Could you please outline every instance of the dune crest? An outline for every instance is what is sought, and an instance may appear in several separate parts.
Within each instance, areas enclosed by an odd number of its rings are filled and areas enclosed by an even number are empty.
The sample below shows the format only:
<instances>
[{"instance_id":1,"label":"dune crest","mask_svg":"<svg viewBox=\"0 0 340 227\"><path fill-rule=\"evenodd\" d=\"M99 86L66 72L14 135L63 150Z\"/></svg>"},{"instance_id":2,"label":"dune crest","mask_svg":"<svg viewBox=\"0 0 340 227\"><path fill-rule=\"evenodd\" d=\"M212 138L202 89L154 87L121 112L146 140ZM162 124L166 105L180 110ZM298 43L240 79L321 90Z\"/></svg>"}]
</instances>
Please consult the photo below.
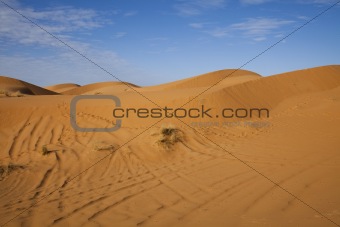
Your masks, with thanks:
<instances>
[{"instance_id":1,"label":"dune crest","mask_svg":"<svg viewBox=\"0 0 340 227\"><path fill-rule=\"evenodd\" d=\"M62 83L64 84L59 84L43 87L46 89L54 92L61 93L75 88L80 87L80 85L72 83Z\"/></svg>"},{"instance_id":2,"label":"dune crest","mask_svg":"<svg viewBox=\"0 0 340 227\"><path fill-rule=\"evenodd\" d=\"M145 88L152 90L164 90L183 89L187 89L194 88L211 86L218 85L221 83L225 85L232 84L236 84L241 82L248 81L253 79L262 78L259 74L246 70L226 69L203 74L185 79L180 80L173 82L152 86Z\"/></svg>"},{"instance_id":3,"label":"dune crest","mask_svg":"<svg viewBox=\"0 0 340 227\"><path fill-rule=\"evenodd\" d=\"M254 106L265 106L268 108L274 108L288 98L305 94L325 91L333 89L340 86L340 65L334 66L325 66L290 72L261 78L256 80L248 81L229 87L217 87L210 93L203 95L207 99L212 101L212 105L217 106L222 106L227 102L229 106L247 107Z\"/></svg>"},{"instance_id":4,"label":"dune crest","mask_svg":"<svg viewBox=\"0 0 340 227\"><path fill-rule=\"evenodd\" d=\"M121 92L131 90L131 88L138 88L138 86L130 83L124 82L101 82L99 83L95 83L82 86L75 88L62 92L62 94L69 95L93 94L114 94L118 92Z\"/></svg>"}]
</instances>

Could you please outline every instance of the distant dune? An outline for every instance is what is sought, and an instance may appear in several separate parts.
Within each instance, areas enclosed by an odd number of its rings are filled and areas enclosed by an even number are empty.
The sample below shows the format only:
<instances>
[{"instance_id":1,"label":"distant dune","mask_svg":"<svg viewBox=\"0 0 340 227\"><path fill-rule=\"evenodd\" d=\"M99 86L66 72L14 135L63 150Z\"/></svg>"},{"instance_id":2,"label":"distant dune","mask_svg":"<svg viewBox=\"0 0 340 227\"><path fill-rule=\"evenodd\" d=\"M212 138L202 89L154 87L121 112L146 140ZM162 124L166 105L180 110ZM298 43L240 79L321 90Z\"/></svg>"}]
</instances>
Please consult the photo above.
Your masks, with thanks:
<instances>
[{"instance_id":1,"label":"distant dune","mask_svg":"<svg viewBox=\"0 0 340 227\"><path fill-rule=\"evenodd\" d=\"M221 70L169 83L144 87L122 82L102 82L82 86L70 83L50 86L43 88L23 81L0 76L0 225L14 226L205 226L340 226L340 139L340 65L331 65L301 70L265 77L246 70ZM121 106L117 107L111 100L97 99L83 99L77 103L75 114L77 125L82 128L109 128L116 126L119 116L113 117L113 111L119 108L123 115L121 129L113 132L77 131L71 126L70 105L72 98L85 94L99 95L114 95L120 98ZM198 110L211 108L209 117L171 117L165 118L145 116L151 108L162 110L166 108L181 108L181 114L190 108ZM268 109L268 115L253 116L248 113ZM134 109L140 109L143 117L137 117ZM227 110L227 117L221 115L222 109ZM132 109L127 116L127 109Z\"/></svg>"},{"instance_id":2,"label":"distant dune","mask_svg":"<svg viewBox=\"0 0 340 227\"><path fill-rule=\"evenodd\" d=\"M65 83L63 84L58 84L45 87L45 89L55 92L60 93L68 91L75 88L80 87L80 85L71 83Z\"/></svg>"},{"instance_id":3,"label":"distant dune","mask_svg":"<svg viewBox=\"0 0 340 227\"><path fill-rule=\"evenodd\" d=\"M247 81L260 78L261 76L258 74L245 70L228 69L226 70L221 70L209 73L204 74L189 78L177 81L150 87L156 90L162 90L183 89L194 88L212 86L220 83L225 85L241 83Z\"/></svg>"},{"instance_id":4,"label":"distant dune","mask_svg":"<svg viewBox=\"0 0 340 227\"><path fill-rule=\"evenodd\" d=\"M9 93L14 93L26 95L54 95L58 93L51 91L23 81L3 76L0 76L0 91Z\"/></svg>"},{"instance_id":5,"label":"distant dune","mask_svg":"<svg viewBox=\"0 0 340 227\"><path fill-rule=\"evenodd\" d=\"M92 94L113 94L117 92L121 92L125 91L130 90L130 87L135 88L139 87L135 85L130 83L114 82L103 82L99 83L89 84L72 89L62 92L64 94L71 95Z\"/></svg>"},{"instance_id":6,"label":"distant dune","mask_svg":"<svg viewBox=\"0 0 340 227\"><path fill-rule=\"evenodd\" d=\"M231 87L225 88L221 86L210 90L212 92L205 93L206 99L211 100L213 105L223 106L228 100L228 105L241 107L248 106L265 106L268 108L273 108L286 99L295 96L311 93L320 92L333 89L340 85L340 66L323 66L325 67L320 67L275 75L267 77L263 77L257 80L247 81L243 83L237 84Z\"/></svg>"}]
</instances>

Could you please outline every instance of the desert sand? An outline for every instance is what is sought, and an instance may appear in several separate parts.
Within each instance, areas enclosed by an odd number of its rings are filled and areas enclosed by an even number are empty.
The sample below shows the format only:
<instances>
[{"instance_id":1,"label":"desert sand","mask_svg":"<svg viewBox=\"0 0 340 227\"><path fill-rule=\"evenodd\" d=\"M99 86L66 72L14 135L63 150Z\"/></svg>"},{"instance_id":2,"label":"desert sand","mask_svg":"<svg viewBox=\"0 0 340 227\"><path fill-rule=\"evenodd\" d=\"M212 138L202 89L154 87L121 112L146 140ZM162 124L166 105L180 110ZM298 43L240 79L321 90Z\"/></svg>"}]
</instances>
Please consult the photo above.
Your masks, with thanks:
<instances>
[{"instance_id":1,"label":"desert sand","mask_svg":"<svg viewBox=\"0 0 340 227\"><path fill-rule=\"evenodd\" d=\"M340 222L340 64L307 69L264 77L256 73L244 70L223 70L155 86L145 87L123 82L103 82L81 86L76 84L60 84L43 88L26 82L4 76L0 77L0 226L338 226ZM204 118L138 118L134 115L122 119L121 129L111 132L80 132L73 129L70 123L70 100L79 95L113 95L119 97L122 108L154 108L167 107L199 108L203 105L212 109L214 119ZM84 99L77 104L76 123L83 128L106 128L114 126L117 120L111 115L115 104L110 100ZM243 109L266 108L270 111L269 117L222 118L216 113L223 108Z\"/></svg>"}]
</instances>

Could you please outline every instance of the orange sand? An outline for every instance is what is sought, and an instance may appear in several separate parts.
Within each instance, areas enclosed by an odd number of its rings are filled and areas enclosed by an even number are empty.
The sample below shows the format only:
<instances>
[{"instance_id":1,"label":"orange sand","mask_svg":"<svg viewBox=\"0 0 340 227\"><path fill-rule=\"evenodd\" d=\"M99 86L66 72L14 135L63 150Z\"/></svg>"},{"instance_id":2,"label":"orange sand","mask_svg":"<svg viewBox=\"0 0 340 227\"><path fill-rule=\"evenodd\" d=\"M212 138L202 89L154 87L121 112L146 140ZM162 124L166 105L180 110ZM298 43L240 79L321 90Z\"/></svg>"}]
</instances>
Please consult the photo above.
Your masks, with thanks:
<instances>
[{"instance_id":1,"label":"orange sand","mask_svg":"<svg viewBox=\"0 0 340 227\"><path fill-rule=\"evenodd\" d=\"M13 226L243 226L333 226L340 225L340 65L334 65L302 70L266 77L242 69L219 83L218 82L234 70L223 70L157 86L144 87L118 82L106 82L81 86L74 84L62 84L43 88L15 79L0 76L0 225ZM158 119L132 117L122 120L122 128L113 132L77 132L70 126L70 102L73 97L84 94L103 95L114 95L120 98L123 108L145 108L172 107L195 108L204 105L213 109L214 116L222 108L266 108L270 110L270 118L214 119ZM117 121L112 117L113 103L109 100L82 100L77 107L77 123L83 127L110 127ZM162 146L160 131L170 125L178 130L180 138L168 147ZM191 127L193 122L216 123L210 127ZM265 124L265 127L249 127L255 122ZM227 122L232 124L221 126Z\"/></svg>"}]
</instances>

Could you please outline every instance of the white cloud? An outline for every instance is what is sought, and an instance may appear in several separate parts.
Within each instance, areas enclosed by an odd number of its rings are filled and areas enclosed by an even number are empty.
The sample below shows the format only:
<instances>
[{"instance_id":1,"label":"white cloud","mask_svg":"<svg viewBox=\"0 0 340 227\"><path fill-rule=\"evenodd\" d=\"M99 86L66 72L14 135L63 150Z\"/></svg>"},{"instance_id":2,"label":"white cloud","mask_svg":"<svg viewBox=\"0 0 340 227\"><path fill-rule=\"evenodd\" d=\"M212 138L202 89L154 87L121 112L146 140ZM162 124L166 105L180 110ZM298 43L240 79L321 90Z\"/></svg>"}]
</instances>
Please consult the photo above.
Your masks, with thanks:
<instances>
[{"instance_id":1,"label":"white cloud","mask_svg":"<svg viewBox=\"0 0 340 227\"><path fill-rule=\"evenodd\" d=\"M211 8L219 8L224 7L225 3L225 1L223 0L197 0L197 5L202 6L200 7Z\"/></svg>"},{"instance_id":2,"label":"white cloud","mask_svg":"<svg viewBox=\"0 0 340 227\"><path fill-rule=\"evenodd\" d=\"M114 38L121 38L126 36L128 34L125 32L118 32L114 34Z\"/></svg>"},{"instance_id":3,"label":"white cloud","mask_svg":"<svg viewBox=\"0 0 340 227\"><path fill-rule=\"evenodd\" d=\"M31 8L21 8L17 9L21 14L29 18L41 26L46 30L78 48L85 48L86 44L74 41L71 37L71 32L77 32L86 31L103 26L105 21L98 16L98 13L92 10L78 9L67 7L52 9L41 11L37 11ZM0 4L0 39L9 42L28 45L41 45L53 47L64 46L60 42L47 33L30 22L26 19L3 4Z\"/></svg>"},{"instance_id":4,"label":"white cloud","mask_svg":"<svg viewBox=\"0 0 340 227\"><path fill-rule=\"evenodd\" d=\"M336 0L298 0L298 3L307 4L334 4L338 1Z\"/></svg>"},{"instance_id":5,"label":"white cloud","mask_svg":"<svg viewBox=\"0 0 340 227\"><path fill-rule=\"evenodd\" d=\"M232 29L244 31L246 34L253 35L265 35L269 33L274 29L276 29L282 26L283 25L285 25L293 23L293 21L265 18L250 18L245 22L233 24L231 26Z\"/></svg>"},{"instance_id":6,"label":"white cloud","mask_svg":"<svg viewBox=\"0 0 340 227\"><path fill-rule=\"evenodd\" d=\"M208 24L206 23L190 23L189 26L196 29L200 29L204 27L204 25Z\"/></svg>"},{"instance_id":7,"label":"white cloud","mask_svg":"<svg viewBox=\"0 0 340 227\"><path fill-rule=\"evenodd\" d=\"M310 18L306 16L298 16L297 18L301 20L309 20Z\"/></svg>"},{"instance_id":8,"label":"white cloud","mask_svg":"<svg viewBox=\"0 0 340 227\"><path fill-rule=\"evenodd\" d=\"M265 3L270 1L272 0L241 0L239 1L243 4L250 5L256 5Z\"/></svg>"},{"instance_id":9,"label":"white cloud","mask_svg":"<svg viewBox=\"0 0 340 227\"><path fill-rule=\"evenodd\" d=\"M239 30L243 32L247 35L254 36L263 36L269 34L274 30L279 28L285 25L293 23L293 21L287 20L274 19L264 18L251 18L246 21L241 23L236 23L231 25L231 28L235 30Z\"/></svg>"},{"instance_id":10,"label":"white cloud","mask_svg":"<svg viewBox=\"0 0 340 227\"><path fill-rule=\"evenodd\" d=\"M212 36L219 38L229 36L236 35L247 38L250 38L255 41L262 41L267 39L267 36L278 32L285 26L294 23L294 21L288 20L284 20L272 18L250 18L243 22L239 23L235 23L230 25L226 27L218 27L210 30L206 32ZM240 34L237 33L240 32Z\"/></svg>"},{"instance_id":11,"label":"white cloud","mask_svg":"<svg viewBox=\"0 0 340 227\"><path fill-rule=\"evenodd\" d=\"M124 12L124 16L128 17L137 15L138 13L138 11L129 11L125 13Z\"/></svg>"},{"instance_id":12,"label":"white cloud","mask_svg":"<svg viewBox=\"0 0 340 227\"><path fill-rule=\"evenodd\" d=\"M225 6L225 0L179 0L177 4L173 5L178 14L182 16L193 16L201 14L206 10L219 9L224 8Z\"/></svg>"},{"instance_id":13,"label":"white cloud","mask_svg":"<svg viewBox=\"0 0 340 227\"><path fill-rule=\"evenodd\" d=\"M83 84L107 80L117 80L104 72L94 65L90 63L85 59L70 52L66 52L53 56L42 56L36 57L20 55L21 56L11 56L0 54L0 62L1 74L16 78L39 85L47 85L59 83L71 82ZM128 63L120 58L112 52L99 52L93 50L87 54L91 55L91 59L108 71L118 73L119 76L123 81L128 74L124 74L122 68L128 68Z\"/></svg>"},{"instance_id":14,"label":"white cloud","mask_svg":"<svg viewBox=\"0 0 340 227\"><path fill-rule=\"evenodd\" d=\"M170 39L167 37L154 37L152 38L148 38L147 41L166 41Z\"/></svg>"},{"instance_id":15,"label":"white cloud","mask_svg":"<svg viewBox=\"0 0 340 227\"><path fill-rule=\"evenodd\" d=\"M102 70L82 57L71 52L63 52L53 56L34 56L18 55L10 56L0 53L0 63L1 75L4 75L22 80L41 86L46 86L61 83L68 83L66 82L81 84L81 85L103 81L116 81L116 77L120 80L142 85L151 81L157 81L157 75L152 75L139 68L131 64L112 51L90 49L87 53L87 56L96 63L112 74L112 76Z\"/></svg>"},{"instance_id":16,"label":"white cloud","mask_svg":"<svg viewBox=\"0 0 340 227\"><path fill-rule=\"evenodd\" d=\"M191 16L198 15L202 12L200 10L195 7L191 6L193 5L183 4L179 4L174 6L175 10L177 11L179 15L184 16Z\"/></svg>"},{"instance_id":17,"label":"white cloud","mask_svg":"<svg viewBox=\"0 0 340 227\"><path fill-rule=\"evenodd\" d=\"M69 81L83 84L98 81L117 80L67 47L59 41L18 14L0 2L0 43L4 48L0 55L0 64L1 74L10 76L30 82L47 85L48 84ZM32 8L22 7L16 0L10 3L21 13L34 21L48 31L62 40L73 48L83 54L106 70L111 72L121 80L130 81L135 81L129 75L140 75L144 74L136 69L119 56L113 50L103 50L91 45L88 41L79 41L79 33L90 32L111 22L102 18L100 12L84 9L77 9L70 7L63 7L38 10ZM122 37L127 34L124 32L119 32L115 34L117 38ZM20 52L12 53L12 47L20 48Z\"/></svg>"},{"instance_id":18,"label":"white cloud","mask_svg":"<svg viewBox=\"0 0 340 227\"><path fill-rule=\"evenodd\" d=\"M169 46L165 48L161 47L157 48L153 50L149 50L145 53L149 54L154 55L159 55L169 53L175 52L179 51L179 48L176 46Z\"/></svg>"},{"instance_id":19,"label":"white cloud","mask_svg":"<svg viewBox=\"0 0 340 227\"><path fill-rule=\"evenodd\" d=\"M252 39L257 42L263 41L267 39L266 37L256 37Z\"/></svg>"},{"instance_id":20,"label":"white cloud","mask_svg":"<svg viewBox=\"0 0 340 227\"><path fill-rule=\"evenodd\" d=\"M207 31L207 33L214 37L219 38L228 36L231 32L230 28L229 27L223 28L218 28L220 27L216 28L210 31Z\"/></svg>"}]
</instances>

